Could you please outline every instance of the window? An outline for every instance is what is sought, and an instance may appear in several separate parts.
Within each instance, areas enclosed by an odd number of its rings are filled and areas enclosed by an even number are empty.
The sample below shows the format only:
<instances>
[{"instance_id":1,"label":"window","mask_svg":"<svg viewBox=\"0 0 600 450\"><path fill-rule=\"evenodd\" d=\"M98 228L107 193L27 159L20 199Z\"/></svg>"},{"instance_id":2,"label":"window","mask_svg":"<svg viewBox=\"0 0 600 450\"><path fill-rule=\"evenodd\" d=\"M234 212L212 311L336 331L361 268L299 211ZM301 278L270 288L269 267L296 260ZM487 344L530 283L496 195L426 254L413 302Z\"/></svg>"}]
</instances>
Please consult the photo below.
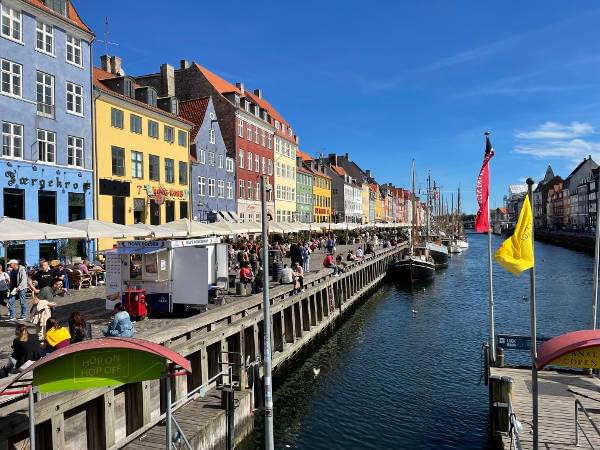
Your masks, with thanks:
<instances>
[{"instance_id":1,"label":"window","mask_svg":"<svg viewBox=\"0 0 600 450\"><path fill-rule=\"evenodd\" d=\"M252 199L253 197L253 184L250 180L248 183L248 199Z\"/></svg>"},{"instance_id":2,"label":"window","mask_svg":"<svg viewBox=\"0 0 600 450\"><path fill-rule=\"evenodd\" d=\"M261 144L263 147L266 146L266 141L265 130L261 130Z\"/></svg>"},{"instance_id":3,"label":"window","mask_svg":"<svg viewBox=\"0 0 600 450\"><path fill-rule=\"evenodd\" d=\"M165 219L167 223L175 220L175 202L171 200L166 200L165 203Z\"/></svg>"},{"instance_id":4,"label":"window","mask_svg":"<svg viewBox=\"0 0 600 450\"><path fill-rule=\"evenodd\" d=\"M2 122L2 155L6 157L21 158L23 157L23 126L21 125L8 122Z\"/></svg>"},{"instance_id":5,"label":"window","mask_svg":"<svg viewBox=\"0 0 600 450\"><path fill-rule=\"evenodd\" d=\"M123 111L115 108L111 108L111 126L117 128L123 129L124 127L124 115Z\"/></svg>"},{"instance_id":6,"label":"window","mask_svg":"<svg viewBox=\"0 0 600 450\"><path fill-rule=\"evenodd\" d=\"M258 172L260 171L260 157L257 153L255 156L255 171Z\"/></svg>"},{"instance_id":7,"label":"window","mask_svg":"<svg viewBox=\"0 0 600 450\"><path fill-rule=\"evenodd\" d=\"M11 61L2 59L0 60L1 70L1 93L17 97L21 97L22 93L22 65L15 63Z\"/></svg>"},{"instance_id":8,"label":"window","mask_svg":"<svg viewBox=\"0 0 600 450\"><path fill-rule=\"evenodd\" d=\"M231 181L227 181L227 198L229 199L233 199L233 188L232 183Z\"/></svg>"},{"instance_id":9,"label":"window","mask_svg":"<svg viewBox=\"0 0 600 450\"><path fill-rule=\"evenodd\" d=\"M132 114L130 114L130 131L137 134L142 134L142 118L143 117Z\"/></svg>"},{"instance_id":10,"label":"window","mask_svg":"<svg viewBox=\"0 0 600 450\"><path fill-rule=\"evenodd\" d=\"M152 155L149 155L149 176L150 180L156 181L160 181L160 160L159 156L150 154Z\"/></svg>"},{"instance_id":11,"label":"window","mask_svg":"<svg viewBox=\"0 0 600 450\"><path fill-rule=\"evenodd\" d=\"M280 162L276 162L276 176L281 176L281 164Z\"/></svg>"},{"instance_id":12,"label":"window","mask_svg":"<svg viewBox=\"0 0 600 450\"><path fill-rule=\"evenodd\" d=\"M68 165L70 166L83 167L83 139L78 137L68 136Z\"/></svg>"},{"instance_id":13,"label":"window","mask_svg":"<svg viewBox=\"0 0 600 450\"><path fill-rule=\"evenodd\" d=\"M278 200L282 199L281 189L281 185L277 185L276 188L276 200Z\"/></svg>"},{"instance_id":14,"label":"window","mask_svg":"<svg viewBox=\"0 0 600 450\"><path fill-rule=\"evenodd\" d=\"M157 122L150 120L148 120L148 136L153 138L158 139L159 135L159 127Z\"/></svg>"},{"instance_id":15,"label":"window","mask_svg":"<svg viewBox=\"0 0 600 450\"><path fill-rule=\"evenodd\" d=\"M182 130L178 130L178 144L183 147L187 147L188 143L187 142L187 135L186 131Z\"/></svg>"},{"instance_id":16,"label":"window","mask_svg":"<svg viewBox=\"0 0 600 450\"><path fill-rule=\"evenodd\" d=\"M269 159L268 162L268 175L271 176L273 175L273 161Z\"/></svg>"},{"instance_id":17,"label":"window","mask_svg":"<svg viewBox=\"0 0 600 450\"><path fill-rule=\"evenodd\" d=\"M173 159L165 158L165 181L168 183L174 183L174 161Z\"/></svg>"},{"instance_id":18,"label":"window","mask_svg":"<svg viewBox=\"0 0 600 450\"><path fill-rule=\"evenodd\" d=\"M199 178L198 176L198 183L197 181L198 187L198 194L201 196L205 196L205 177L200 176Z\"/></svg>"},{"instance_id":19,"label":"window","mask_svg":"<svg viewBox=\"0 0 600 450\"><path fill-rule=\"evenodd\" d=\"M41 71L37 71L36 87L37 99L37 110L39 114L51 117L54 115L54 77Z\"/></svg>"},{"instance_id":20,"label":"window","mask_svg":"<svg viewBox=\"0 0 600 450\"><path fill-rule=\"evenodd\" d=\"M164 127L164 141L171 143L175 142L174 141L174 128L166 125Z\"/></svg>"},{"instance_id":21,"label":"window","mask_svg":"<svg viewBox=\"0 0 600 450\"><path fill-rule=\"evenodd\" d=\"M238 121L238 135L243 138L244 134L244 124L242 120L240 118Z\"/></svg>"},{"instance_id":22,"label":"window","mask_svg":"<svg viewBox=\"0 0 600 450\"><path fill-rule=\"evenodd\" d=\"M208 165L213 166L215 166L215 153L213 152L208 152Z\"/></svg>"},{"instance_id":23,"label":"window","mask_svg":"<svg viewBox=\"0 0 600 450\"><path fill-rule=\"evenodd\" d=\"M75 84L71 82L67 82L67 111L71 113L79 115L83 115L83 90L82 86Z\"/></svg>"},{"instance_id":24,"label":"window","mask_svg":"<svg viewBox=\"0 0 600 450\"><path fill-rule=\"evenodd\" d=\"M254 129L254 141L257 145L259 142L259 132L258 127L255 126Z\"/></svg>"},{"instance_id":25,"label":"window","mask_svg":"<svg viewBox=\"0 0 600 450\"><path fill-rule=\"evenodd\" d=\"M211 197L215 197L215 179L213 178L209 178L208 183L208 196Z\"/></svg>"},{"instance_id":26,"label":"window","mask_svg":"<svg viewBox=\"0 0 600 450\"><path fill-rule=\"evenodd\" d=\"M260 183L257 182L255 186L256 186L256 192L255 190L256 196L256 200L260 200L261 191L260 188Z\"/></svg>"},{"instance_id":27,"label":"window","mask_svg":"<svg viewBox=\"0 0 600 450\"><path fill-rule=\"evenodd\" d=\"M239 198L243 199L244 197L244 180L240 179L239 182Z\"/></svg>"},{"instance_id":28,"label":"window","mask_svg":"<svg viewBox=\"0 0 600 450\"><path fill-rule=\"evenodd\" d=\"M224 180L218 180L217 189L217 195L219 198L223 198L225 197Z\"/></svg>"},{"instance_id":29,"label":"window","mask_svg":"<svg viewBox=\"0 0 600 450\"><path fill-rule=\"evenodd\" d=\"M244 151L243 149L239 149L239 167L243 169L244 167Z\"/></svg>"},{"instance_id":30,"label":"window","mask_svg":"<svg viewBox=\"0 0 600 450\"><path fill-rule=\"evenodd\" d=\"M188 218L188 202L186 201L180 201L179 203L180 215L180 219L187 218Z\"/></svg>"},{"instance_id":31,"label":"window","mask_svg":"<svg viewBox=\"0 0 600 450\"><path fill-rule=\"evenodd\" d=\"M185 185L188 181L187 182L188 172L188 167L187 163L183 161L179 161L179 184Z\"/></svg>"},{"instance_id":32,"label":"window","mask_svg":"<svg viewBox=\"0 0 600 450\"><path fill-rule=\"evenodd\" d=\"M112 175L119 176L125 176L124 157L124 149L116 146L112 146L111 152L112 158Z\"/></svg>"},{"instance_id":33,"label":"window","mask_svg":"<svg viewBox=\"0 0 600 450\"><path fill-rule=\"evenodd\" d=\"M2 8L1 35L6 38L11 39L17 41L22 41L22 31L21 12L8 6L3 3Z\"/></svg>"},{"instance_id":34,"label":"window","mask_svg":"<svg viewBox=\"0 0 600 450\"><path fill-rule=\"evenodd\" d=\"M251 141L252 139L252 131L251 126L249 123L247 126L247 139Z\"/></svg>"},{"instance_id":35,"label":"window","mask_svg":"<svg viewBox=\"0 0 600 450\"><path fill-rule=\"evenodd\" d=\"M50 131L37 129L38 151L38 160L50 163L55 163L56 149L56 134Z\"/></svg>"},{"instance_id":36,"label":"window","mask_svg":"<svg viewBox=\"0 0 600 450\"><path fill-rule=\"evenodd\" d=\"M263 155L261 163L262 174L266 174L266 159Z\"/></svg>"},{"instance_id":37,"label":"window","mask_svg":"<svg viewBox=\"0 0 600 450\"><path fill-rule=\"evenodd\" d=\"M66 57L67 61L78 66L82 66L82 55L81 40L77 38L70 35L67 35L66 53Z\"/></svg>"},{"instance_id":38,"label":"window","mask_svg":"<svg viewBox=\"0 0 600 450\"><path fill-rule=\"evenodd\" d=\"M219 169L223 169L224 163L224 157L221 153L219 156L218 154L218 167Z\"/></svg>"},{"instance_id":39,"label":"window","mask_svg":"<svg viewBox=\"0 0 600 450\"><path fill-rule=\"evenodd\" d=\"M138 151L131 151L131 176L134 178L143 178L143 154Z\"/></svg>"},{"instance_id":40,"label":"window","mask_svg":"<svg viewBox=\"0 0 600 450\"><path fill-rule=\"evenodd\" d=\"M250 172L252 169L253 159L253 155L252 152L248 152L247 157L247 168Z\"/></svg>"},{"instance_id":41,"label":"window","mask_svg":"<svg viewBox=\"0 0 600 450\"><path fill-rule=\"evenodd\" d=\"M214 129L212 128L210 128L209 131L209 141L211 144L215 144L216 142L216 134Z\"/></svg>"},{"instance_id":42,"label":"window","mask_svg":"<svg viewBox=\"0 0 600 450\"><path fill-rule=\"evenodd\" d=\"M200 156L199 161L201 164L205 164L206 162L206 154L205 150L201 149L200 151L199 158Z\"/></svg>"},{"instance_id":43,"label":"window","mask_svg":"<svg viewBox=\"0 0 600 450\"><path fill-rule=\"evenodd\" d=\"M42 52L52 55L54 54L53 39L53 28L52 26L38 21L36 28L36 49Z\"/></svg>"},{"instance_id":44,"label":"window","mask_svg":"<svg viewBox=\"0 0 600 450\"><path fill-rule=\"evenodd\" d=\"M268 137L268 148L271 149L272 149L272 136L269 132Z\"/></svg>"},{"instance_id":45,"label":"window","mask_svg":"<svg viewBox=\"0 0 600 450\"><path fill-rule=\"evenodd\" d=\"M226 160L226 171L231 173L232 172L234 171L234 160L231 158L227 157Z\"/></svg>"}]
</instances>

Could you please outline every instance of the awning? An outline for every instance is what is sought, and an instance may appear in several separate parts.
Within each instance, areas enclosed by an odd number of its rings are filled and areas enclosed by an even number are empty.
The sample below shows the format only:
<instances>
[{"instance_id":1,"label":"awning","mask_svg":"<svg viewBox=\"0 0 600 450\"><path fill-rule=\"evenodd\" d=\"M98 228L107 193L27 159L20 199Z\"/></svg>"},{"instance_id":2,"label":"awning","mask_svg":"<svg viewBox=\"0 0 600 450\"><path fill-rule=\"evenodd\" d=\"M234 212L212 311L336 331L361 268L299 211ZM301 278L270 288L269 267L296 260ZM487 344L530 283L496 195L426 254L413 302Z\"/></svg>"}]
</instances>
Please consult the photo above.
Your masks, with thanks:
<instances>
[{"instance_id":1,"label":"awning","mask_svg":"<svg viewBox=\"0 0 600 450\"><path fill-rule=\"evenodd\" d=\"M118 247L113 251L118 254L148 254L157 253L161 251L166 250L166 248L162 247L159 248L155 247Z\"/></svg>"}]
</instances>

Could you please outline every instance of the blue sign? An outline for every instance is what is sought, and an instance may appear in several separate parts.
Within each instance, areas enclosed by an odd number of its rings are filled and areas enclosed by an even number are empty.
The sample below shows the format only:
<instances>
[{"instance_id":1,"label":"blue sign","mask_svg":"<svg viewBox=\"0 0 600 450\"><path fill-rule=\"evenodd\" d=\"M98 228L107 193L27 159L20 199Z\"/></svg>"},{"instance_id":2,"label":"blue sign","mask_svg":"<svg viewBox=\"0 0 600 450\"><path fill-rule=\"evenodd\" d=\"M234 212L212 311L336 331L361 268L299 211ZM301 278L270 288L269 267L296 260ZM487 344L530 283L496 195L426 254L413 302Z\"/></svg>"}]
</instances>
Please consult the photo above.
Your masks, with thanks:
<instances>
[{"instance_id":1,"label":"blue sign","mask_svg":"<svg viewBox=\"0 0 600 450\"><path fill-rule=\"evenodd\" d=\"M497 348L501 348L506 350L531 351L531 336L514 335L504 334L496 334L497 343L496 341ZM550 339L549 338L541 337L537 337L537 345L538 345Z\"/></svg>"}]
</instances>

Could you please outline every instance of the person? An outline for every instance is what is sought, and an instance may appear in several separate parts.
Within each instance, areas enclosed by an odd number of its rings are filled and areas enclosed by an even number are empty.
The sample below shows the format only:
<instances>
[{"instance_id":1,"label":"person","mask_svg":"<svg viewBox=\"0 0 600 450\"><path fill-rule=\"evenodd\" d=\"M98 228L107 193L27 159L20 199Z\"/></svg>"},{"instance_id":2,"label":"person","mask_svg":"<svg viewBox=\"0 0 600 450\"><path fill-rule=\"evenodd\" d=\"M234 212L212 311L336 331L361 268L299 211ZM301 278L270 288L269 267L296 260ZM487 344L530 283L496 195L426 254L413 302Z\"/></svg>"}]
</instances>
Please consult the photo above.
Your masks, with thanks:
<instances>
[{"instance_id":1,"label":"person","mask_svg":"<svg viewBox=\"0 0 600 450\"><path fill-rule=\"evenodd\" d=\"M361 259L365 256L364 255L362 247L359 247L356 251L356 255L355 253L356 259Z\"/></svg>"},{"instance_id":2,"label":"person","mask_svg":"<svg viewBox=\"0 0 600 450\"><path fill-rule=\"evenodd\" d=\"M53 270L53 277L61 282L62 286L62 292L66 295L68 295L69 285L69 279L63 264L59 263Z\"/></svg>"},{"instance_id":3,"label":"person","mask_svg":"<svg viewBox=\"0 0 600 450\"><path fill-rule=\"evenodd\" d=\"M0 263L0 303L5 307L8 297L9 290L10 284L10 278L8 273L3 270L3 267Z\"/></svg>"},{"instance_id":4,"label":"person","mask_svg":"<svg viewBox=\"0 0 600 450\"><path fill-rule=\"evenodd\" d=\"M85 321L79 312L72 312L68 320L69 326L69 330L71 337L71 343L80 342L88 338L87 334L86 323Z\"/></svg>"},{"instance_id":5,"label":"person","mask_svg":"<svg viewBox=\"0 0 600 450\"><path fill-rule=\"evenodd\" d=\"M52 308L56 306L56 303L36 297L33 297L32 302L32 306L30 312L31 317L31 321L36 327L36 331L40 340L43 340L46 333L46 324L48 320L52 315Z\"/></svg>"},{"instance_id":6,"label":"person","mask_svg":"<svg viewBox=\"0 0 600 450\"><path fill-rule=\"evenodd\" d=\"M103 335L107 337L133 337L135 331L134 326L130 318L129 314L125 309L121 302L115 304L113 311L114 315L110 323L103 331Z\"/></svg>"},{"instance_id":7,"label":"person","mask_svg":"<svg viewBox=\"0 0 600 450\"><path fill-rule=\"evenodd\" d=\"M254 294L261 293L263 290L263 268L259 267L254 278L253 293Z\"/></svg>"},{"instance_id":8,"label":"person","mask_svg":"<svg viewBox=\"0 0 600 450\"><path fill-rule=\"evenodd\" d=\"M334 253L335 243L335 242L332 236L330 236L327 242L326 246L328 253Z\"/></svg>"},{"instance_id":9,"label":"person","mask_svg":"<svg viewBox=\"0 0 600 450\"><path fill-rule=\"evenodd\" d=\"M88 266L88 262L87 259L85 259L79 264L78 268L84 275L88 275L90 274Z\"/></svg>"},{"instance_id":10,"label":"person","mask_svg":"<svg viewBox=\"0 0 600 450\"><path fill-rule=\"evenodd\" d=\"M284 264L279 280L280 284L294 284L294 277L292 269L287 266L287 264Z\"/></svg>"},{"instance_id":11,"label":"person","mask_svg":"<svg viewBox=\"0 0 600 450\"><path fill-rule=\"evenodd\" d=\"M310 272L310 261L311 249L308 242L306 242L301 248L301 255L303 263L303 270L306 274Z\"/></svg>"},{"instance_id":12,"label":"person","mask_svg":"<svg viewBox=\"0 0 600 450\"><path fill-rule=\"evenodd\" d=\"M250 265L252 269L253 272L256 273L258 268L259 262L259 257L257 252L255 248L252 248L250 252Z\"/></svg>"},{"instance_id":13,"label":"person","mask_svg":"<svg viewBox=\"0 0 600 450\"><path fill-rule=\"evenodd\" d=\"M355 261L356 259L356 258L352 250L350 249L347 254L346 259L346 261Z\"/></svg>"},{"instance_id":14,"label":"person","mask_svg":"<svg viewBox=\"0 0 600 450\"><path fill-rule=\"evenodd\" d=\"M242 262L241 265L242 263L239 273L240 282L244 285L246 293L247 291L247 285L250 284L252 289L253 290L254 290L253 283L254 275L252 270L247 262Z\"/></svg>"},{"instance_id":15,"label":"person","mask_svg":"<svg viewBox=\"0 0 600 450\"><path fill-rule=\"evenodd\" d=\"M328 253L330 254L327 254L323 261L323 265L325 268L329 268L333 269L333 276L339 276L338 273L338 268L336 264L335 263L334 257L332 253Z\"/></svg>"},{"instance_id":16,"label":"person","mask_svg":"<svg viewBox=\"0 0 600 450\"><path fill-rule=\"evenodd\" d=\"M9 274L10 282L10 291L8 303L9 316L7 320L15 320L16 318L15 304L18 298L21 310L21 316L19 320L27 320L27 311L28 307L26 295L28 284L28 278L26 269L23 265L19 264L17 260L13 259L8 262L11 269Z\"/></svg>"},{"instance_id":17,"label":"person","mask_svg":"<svg viewBox=\"0 0 600 450\"><path fill-rule=\"evenodd\" d=\"M63 327L55 317L50 317L46 323L46 331L44 339L45 343L45 348L47 352L52 352L70 345L70 341L71 337L69 331L66 327Z\"/></svg>"},{"instance_id":18,"label":"person","mask_svg":"<svg viewBox=\"0 0 600 450\"><path fill-rule=\"evenodd\" d=\"M294 265L293 270L293 274L295 279L294 281L298 283L298 287L297 288L299 292L304 292L305 290L303 281L304 273L303 267L297 262Z\"/></svg>"},{"instance_id":19,"label":"person","mask_svg":"<svg viewBox=\"0 0 600 450\"><path fill-rule=\"evenodd\" d=\"M41 268L28 281L29 286L32 292L42 299L52 300L53 296L52 293L51 298L47 298L39 295L44 288L46 293L48 292L48 288L52 289L54 279L53 272L50 270L48 262L44 260L41 264Z\"/></svg>"},{"instance_id":20,"label":"person","mask_svg":"<svg viewBox=\"0 0 600 450\"><path fill-rule=\"evenodd\" d=\"M11 356L2 368L0 368L0 378L6 377L13 369L24 370L36 361L42 357L43 353L39 341L35 335L30 335L27 328L24 324L17 324L15 331L16 338L13 340L12 347L13 351Z\"/></svg>"}]
</instances>

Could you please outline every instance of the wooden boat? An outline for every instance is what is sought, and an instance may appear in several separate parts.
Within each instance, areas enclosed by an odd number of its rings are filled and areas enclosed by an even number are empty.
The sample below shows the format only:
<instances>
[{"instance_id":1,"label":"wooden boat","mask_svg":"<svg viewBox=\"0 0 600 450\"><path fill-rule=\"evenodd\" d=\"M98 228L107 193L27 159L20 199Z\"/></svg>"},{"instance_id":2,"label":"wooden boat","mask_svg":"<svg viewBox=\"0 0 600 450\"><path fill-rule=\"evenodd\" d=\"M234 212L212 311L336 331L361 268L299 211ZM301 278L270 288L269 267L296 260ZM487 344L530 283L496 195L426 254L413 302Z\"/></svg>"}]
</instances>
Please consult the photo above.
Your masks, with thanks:
<instances>
[{"instance_id":1,"label":"wooden boat","mask_svg":"<svg viewBox=\"0 0 600 450\"><path fill-rule=\"evenodd\" d=\"M449 252L447 247L443 245L433 242L427 242L426 246L429 252L435 263L435 269L448 267Z\"/></svg>"}]
</instances>

